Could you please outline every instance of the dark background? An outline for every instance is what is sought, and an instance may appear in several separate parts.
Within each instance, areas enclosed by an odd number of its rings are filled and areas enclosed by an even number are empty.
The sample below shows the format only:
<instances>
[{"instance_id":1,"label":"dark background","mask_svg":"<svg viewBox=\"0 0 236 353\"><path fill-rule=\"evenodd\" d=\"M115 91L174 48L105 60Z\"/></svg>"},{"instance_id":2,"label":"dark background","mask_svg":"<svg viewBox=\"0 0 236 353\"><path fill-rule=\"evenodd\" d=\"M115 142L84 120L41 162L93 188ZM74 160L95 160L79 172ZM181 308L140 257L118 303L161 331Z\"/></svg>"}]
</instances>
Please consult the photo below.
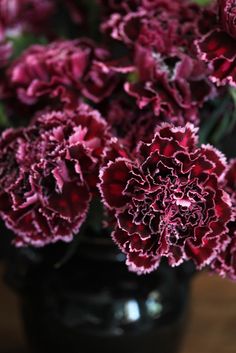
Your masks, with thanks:
<instances>
[{"instance_id":1,"label":"dark background","mask_svg":"<svg viewBox=\"0 0 236 353\"><path fill-rule=\"evenodd\" d=\"M183 347L181 353L236 353L236 284L219 278L215 276L209 276L206 272L196 276L192 284L192 298L189 322ZM0 353L28 353L26 347L23 330L21 325L20 314L18 308L17 297L4 284L2 280L0 282ZM2 278L3 269L0 265L0 275Z\"/></svg>"}]
</instances>

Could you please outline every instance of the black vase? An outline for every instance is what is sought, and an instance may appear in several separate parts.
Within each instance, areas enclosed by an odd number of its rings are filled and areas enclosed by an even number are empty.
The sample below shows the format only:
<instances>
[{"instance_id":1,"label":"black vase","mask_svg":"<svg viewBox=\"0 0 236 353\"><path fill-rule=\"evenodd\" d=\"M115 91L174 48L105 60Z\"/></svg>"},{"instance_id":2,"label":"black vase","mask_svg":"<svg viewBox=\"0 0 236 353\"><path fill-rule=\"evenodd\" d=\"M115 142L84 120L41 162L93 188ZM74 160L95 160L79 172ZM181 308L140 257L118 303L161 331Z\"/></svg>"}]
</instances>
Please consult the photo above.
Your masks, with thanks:
<instances>
[{"instance_id":1,"label":"black vase","mask_svg":"<svg viewBox=\"0 0 236 353\"><path fill-rule=\"evenodd\" d=\"M115 245L104 237L89 237L82 239L75 253L68 258L67 254L60 262L62 245L53 246L38 252L28 250L21 252L17 251L11 258L8 274L8 282L17 289L20 295L24 325L32 353L92 353L96 352L109 353L177 353L184 333L188 310L189 288L191 266L174 269L163 262L158 270L148 275L140 276L128 271L122 254L118 252Z\"/></svg>"}]
</instances>

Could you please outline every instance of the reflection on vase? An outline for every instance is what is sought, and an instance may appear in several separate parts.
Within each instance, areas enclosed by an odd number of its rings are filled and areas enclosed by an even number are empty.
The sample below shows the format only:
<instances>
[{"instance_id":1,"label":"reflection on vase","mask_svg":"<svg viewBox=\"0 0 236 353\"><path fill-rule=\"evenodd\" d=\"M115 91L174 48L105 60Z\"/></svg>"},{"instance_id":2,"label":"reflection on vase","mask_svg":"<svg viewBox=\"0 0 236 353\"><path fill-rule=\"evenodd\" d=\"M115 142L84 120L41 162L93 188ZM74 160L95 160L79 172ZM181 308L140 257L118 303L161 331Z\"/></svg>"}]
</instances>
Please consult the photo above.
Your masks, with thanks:
<instances>
[{"instance_id":1,"label":"reflection on vase","mask_svg":"<svg viewBox=\"0 0 236 353\"><path fill-rule=\"evenodd\" d=\"M71 259L61 266L55 265L55 246L45 250L42 263L35 254L22 264L22 255L11 268L8 276L12 285L21 286L20 294L24 323L30 346L34 353L47 353L51 352L64 353L90 353L94 352L113 353L177 353L184 330L188 306L189 288L189 276L185 269L172 269L166 263L162 263L159 269L150 275L140 276L129 272L125 264L123 255L119 253L113 243L102 238L81 242L76 253Z\"/></svg>"}]
</instances>

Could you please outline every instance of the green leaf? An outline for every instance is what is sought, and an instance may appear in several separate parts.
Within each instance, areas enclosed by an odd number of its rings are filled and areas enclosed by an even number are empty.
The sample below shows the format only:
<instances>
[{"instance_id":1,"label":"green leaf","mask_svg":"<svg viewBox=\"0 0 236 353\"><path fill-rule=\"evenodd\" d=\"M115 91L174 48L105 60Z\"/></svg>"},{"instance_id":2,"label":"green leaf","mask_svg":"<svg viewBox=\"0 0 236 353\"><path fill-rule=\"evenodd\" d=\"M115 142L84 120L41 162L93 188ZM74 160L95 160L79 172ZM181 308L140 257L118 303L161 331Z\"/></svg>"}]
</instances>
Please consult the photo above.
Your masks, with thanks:
<instances>
[{"instance_id":1,"label":"green leaf","mask_svg":"<svg viewBox=\"0 0 236 353\"><path fill-rule=\"evenodd\" d=\"M0 126L1 128L5 128L9 126L9 123L5 109L5 108L1 102L0 105Z\"/></svg>"},{"instance_id":2,"label":"green leaf","mask_svg":"<svg viewBox=\"0 0 236 353\"><path fill-rule=\"evenodd\" d=\"M25 33L21 35L16 37L8 37L7 39L12 43L13 47L13 52L12 59L18 58L20 54L26 49L30 46L34 44L46 44L47 42L46 38L44 37L37 37L32 34L28 33Z\"/></svg>"},{"instance_id":3,"label":"green leaf","mask_svg":"<svg viewBox=\"0 0 236 353\"><path fill-rule=\"evenodd\" d=\"M194 0L194 2L200 5L205 6L211 3L213 0Z\"/></svg>"},{"instance_id":4,"label":"green leaf","mask_svg":"<svg viewBox=\"0 0 236 353\"><path fill-rule=\"evenodd\" d=\"M133 84L138 82L139 80L138 72L136 71L134 72L132 72L128 74L127 80L128 82Z\"/></svg>"},{"instance_id":5,"label":"green leaf","mask_svg":"<svg viewBox=\"0 0 236 353\"><path fill-rule=\"evenodd\" d=\"M236 107L236 89L232 87L229 89L229 92L234 102L234 103Z\"/></svg>"},{"instance_id":6,"label":"green leaf","mask_svg":"<svg viewBox=\"0 0 236 353\"><path fill-rule=\"evenodd\" d=\"M213 106L211 110L214 111L210 114L209 112L209 116L205 117L203 122L200 128L199 134L200 136L200 143L205 143L212 142L211 137L212 137L212 133L222 117L225 111L227 111L229 104L230 99L228 95L222 99L216 99L215 101L211 102Z\"/></svg>"},{"instance_id":7,"label":"green leaf","mask_svg":"<svg viewBox=\"0 0 236 353\"><path fill-rule=\"evenodd\" d=\"M218 98L211 102L211 108L209 114L208 112L204 113L205 115L202 120L200 131L200 143L207 143L209 142L217 146L227 137L227 135L231 134L236 125L236 89L230 88L223 97Z\"/></svg>"},{"instance_id":8,"label":"green leaf","mask_svg":"<svg viewBox=\"0 0 236 353\"><path fill-rule=\"evenodd\" d=\"M225 126L225 130L226 134L230 134L233 130L236 125L236 89L232 87L230 88L229 89L229 96L233 105L231 109L231 110L228 111L226 110L224 119L225 121L223 126ZM222 130L224 131L223 128Z\"/></svg>"}]
</instances>

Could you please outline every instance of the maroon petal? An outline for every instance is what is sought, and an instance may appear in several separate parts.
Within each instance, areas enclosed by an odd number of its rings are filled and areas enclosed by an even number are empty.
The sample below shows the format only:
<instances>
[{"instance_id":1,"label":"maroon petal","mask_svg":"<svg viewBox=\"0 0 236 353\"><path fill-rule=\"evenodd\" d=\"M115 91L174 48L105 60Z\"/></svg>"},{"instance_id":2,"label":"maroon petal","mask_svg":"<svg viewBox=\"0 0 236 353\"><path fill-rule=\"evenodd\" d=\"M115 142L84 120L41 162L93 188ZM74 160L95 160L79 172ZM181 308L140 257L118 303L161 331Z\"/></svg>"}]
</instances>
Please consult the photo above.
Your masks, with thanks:
<instances>
[{"instance_id":1,"label":"maroon petal","mask_svg":"<svg viewBox=\"0 0 236 353\"><path fill-rule=\"evenodd\" d=\"M219 18L221 27L233 38L236 39L236 18L235 5L235 1L233 0L220 0L218 1L219 7Z\"/></svg>"},{"instance_id":2,"label":"maroon petal","mask_svg":"<svg viewBox=\"0 0 236 353\"><path fill-rule=\"evenodd\" d=\"M209 62L210 61L214 59L227 59L231 61L235 58L236 54L235 46L235 42L234 39L229 36L225 32L218 29L211 32L204 37L200 40L196 42L197 48L201 58L205 61Z\"/></svg>"},{"instance_id":3,"label":"maroon petal","mask_svg":"<svg viewBox=\"0 0 236 353\"><path fill-rule=\"evenodd\" d=\"M156 134L151 143L141 143L129 158L125 159L118 158L115 162L110 162L101 174L101 192L107 206L113 209L114 215L117 221L117 227L113 235L114 240L127 257L127 263L130 269L138 273L148 273L155 269L159 264L161 258L165 256L171 266L180 265L183 261L191 259L199 269L210 264L216 256L220 249L225 249L229 241L228 232L228 225L233 219L232 203L229 194L222 189L222 184L226 169L225 157L217 150L209 145L198 146L198 138L195 127L188 124L182 128L167 124L163 124L157 128ZM113 191L114 181L117 182ZM135 160L134 164L131 159Z\"/></svg>"},{"instance_id":4,"label":"maroon petal","mask_svg":"<svg viewBox=\"0 0 236 353\"><path fill-rule=\"evenodd\" d=\"M59 213L61 217L72 221L78 217L78 215L84 215L85 218L88 207L90 199L90 194L88 189L86 185L78 185L72 182L70 183L65 183L59 194L55 192L50 195L47 201L48 203L48 208L52 209L54 212Z\"/></svg>"},{"instance_id":5,"label":"maroon petal","mask_svg":"<svg viewBox=\"0 0 236 353\"><path fill-rule=\"evenodd\" d=\"M109 163L107 167L102 170L100 176L101 182L100 187L104 200L105 204L110 208L121 208L126 205L126 204L129 199L129 197L124 193L129 176L130 168L129 164L124 160L120 159L112 163Z\"/></svg>"},{"instance_id":6,"label":"maroon petal","mask_svg":"<svg viewBox=\"0 0 236 353\"><path fill-rule=\"evenodd\" d=\"M218 85L224 85L229 84L232 86L236 86L236 68L235 70L236 62L236 58L232 61L227 60L223 59L216 59L213 63L213 72L210 76L211 80L217 84Z\"/></svg>"},{"instance_id":7,"label":"maroon petal","mask_svg":"<svg viewBox=\"0 0 236 353\"><path fill-rule=\"evenodd\" d=\"M103 150L110 136L107 130L107 125L98 112L84 104L80 104L72 110L66 109L62 111L46 111L42 113L37 113L32 122L28 127L16 130L10 129L3 133L0 140L0 214L8 227L13 230L16 235L15 242L17 246L29 245L41 246L58 241L71 241L85 220L93 193L97 192L96 184L98 180L99 165L102 161Z\"/></svg>"},{"instance_id":8,"label":"maroon petal","mask_svg":"<svg viewBox=\"0 0 236 353\"><path fill-rule=\"evenodd\" d=\"M127 258L126 263L129 268L130 271L135 272L138 274L145 274L149 273L153 271L158 267L160 262L160 258L146 255L143 255L142 252L132 252L127 255Z\"/></svg>"}]
</instances>

